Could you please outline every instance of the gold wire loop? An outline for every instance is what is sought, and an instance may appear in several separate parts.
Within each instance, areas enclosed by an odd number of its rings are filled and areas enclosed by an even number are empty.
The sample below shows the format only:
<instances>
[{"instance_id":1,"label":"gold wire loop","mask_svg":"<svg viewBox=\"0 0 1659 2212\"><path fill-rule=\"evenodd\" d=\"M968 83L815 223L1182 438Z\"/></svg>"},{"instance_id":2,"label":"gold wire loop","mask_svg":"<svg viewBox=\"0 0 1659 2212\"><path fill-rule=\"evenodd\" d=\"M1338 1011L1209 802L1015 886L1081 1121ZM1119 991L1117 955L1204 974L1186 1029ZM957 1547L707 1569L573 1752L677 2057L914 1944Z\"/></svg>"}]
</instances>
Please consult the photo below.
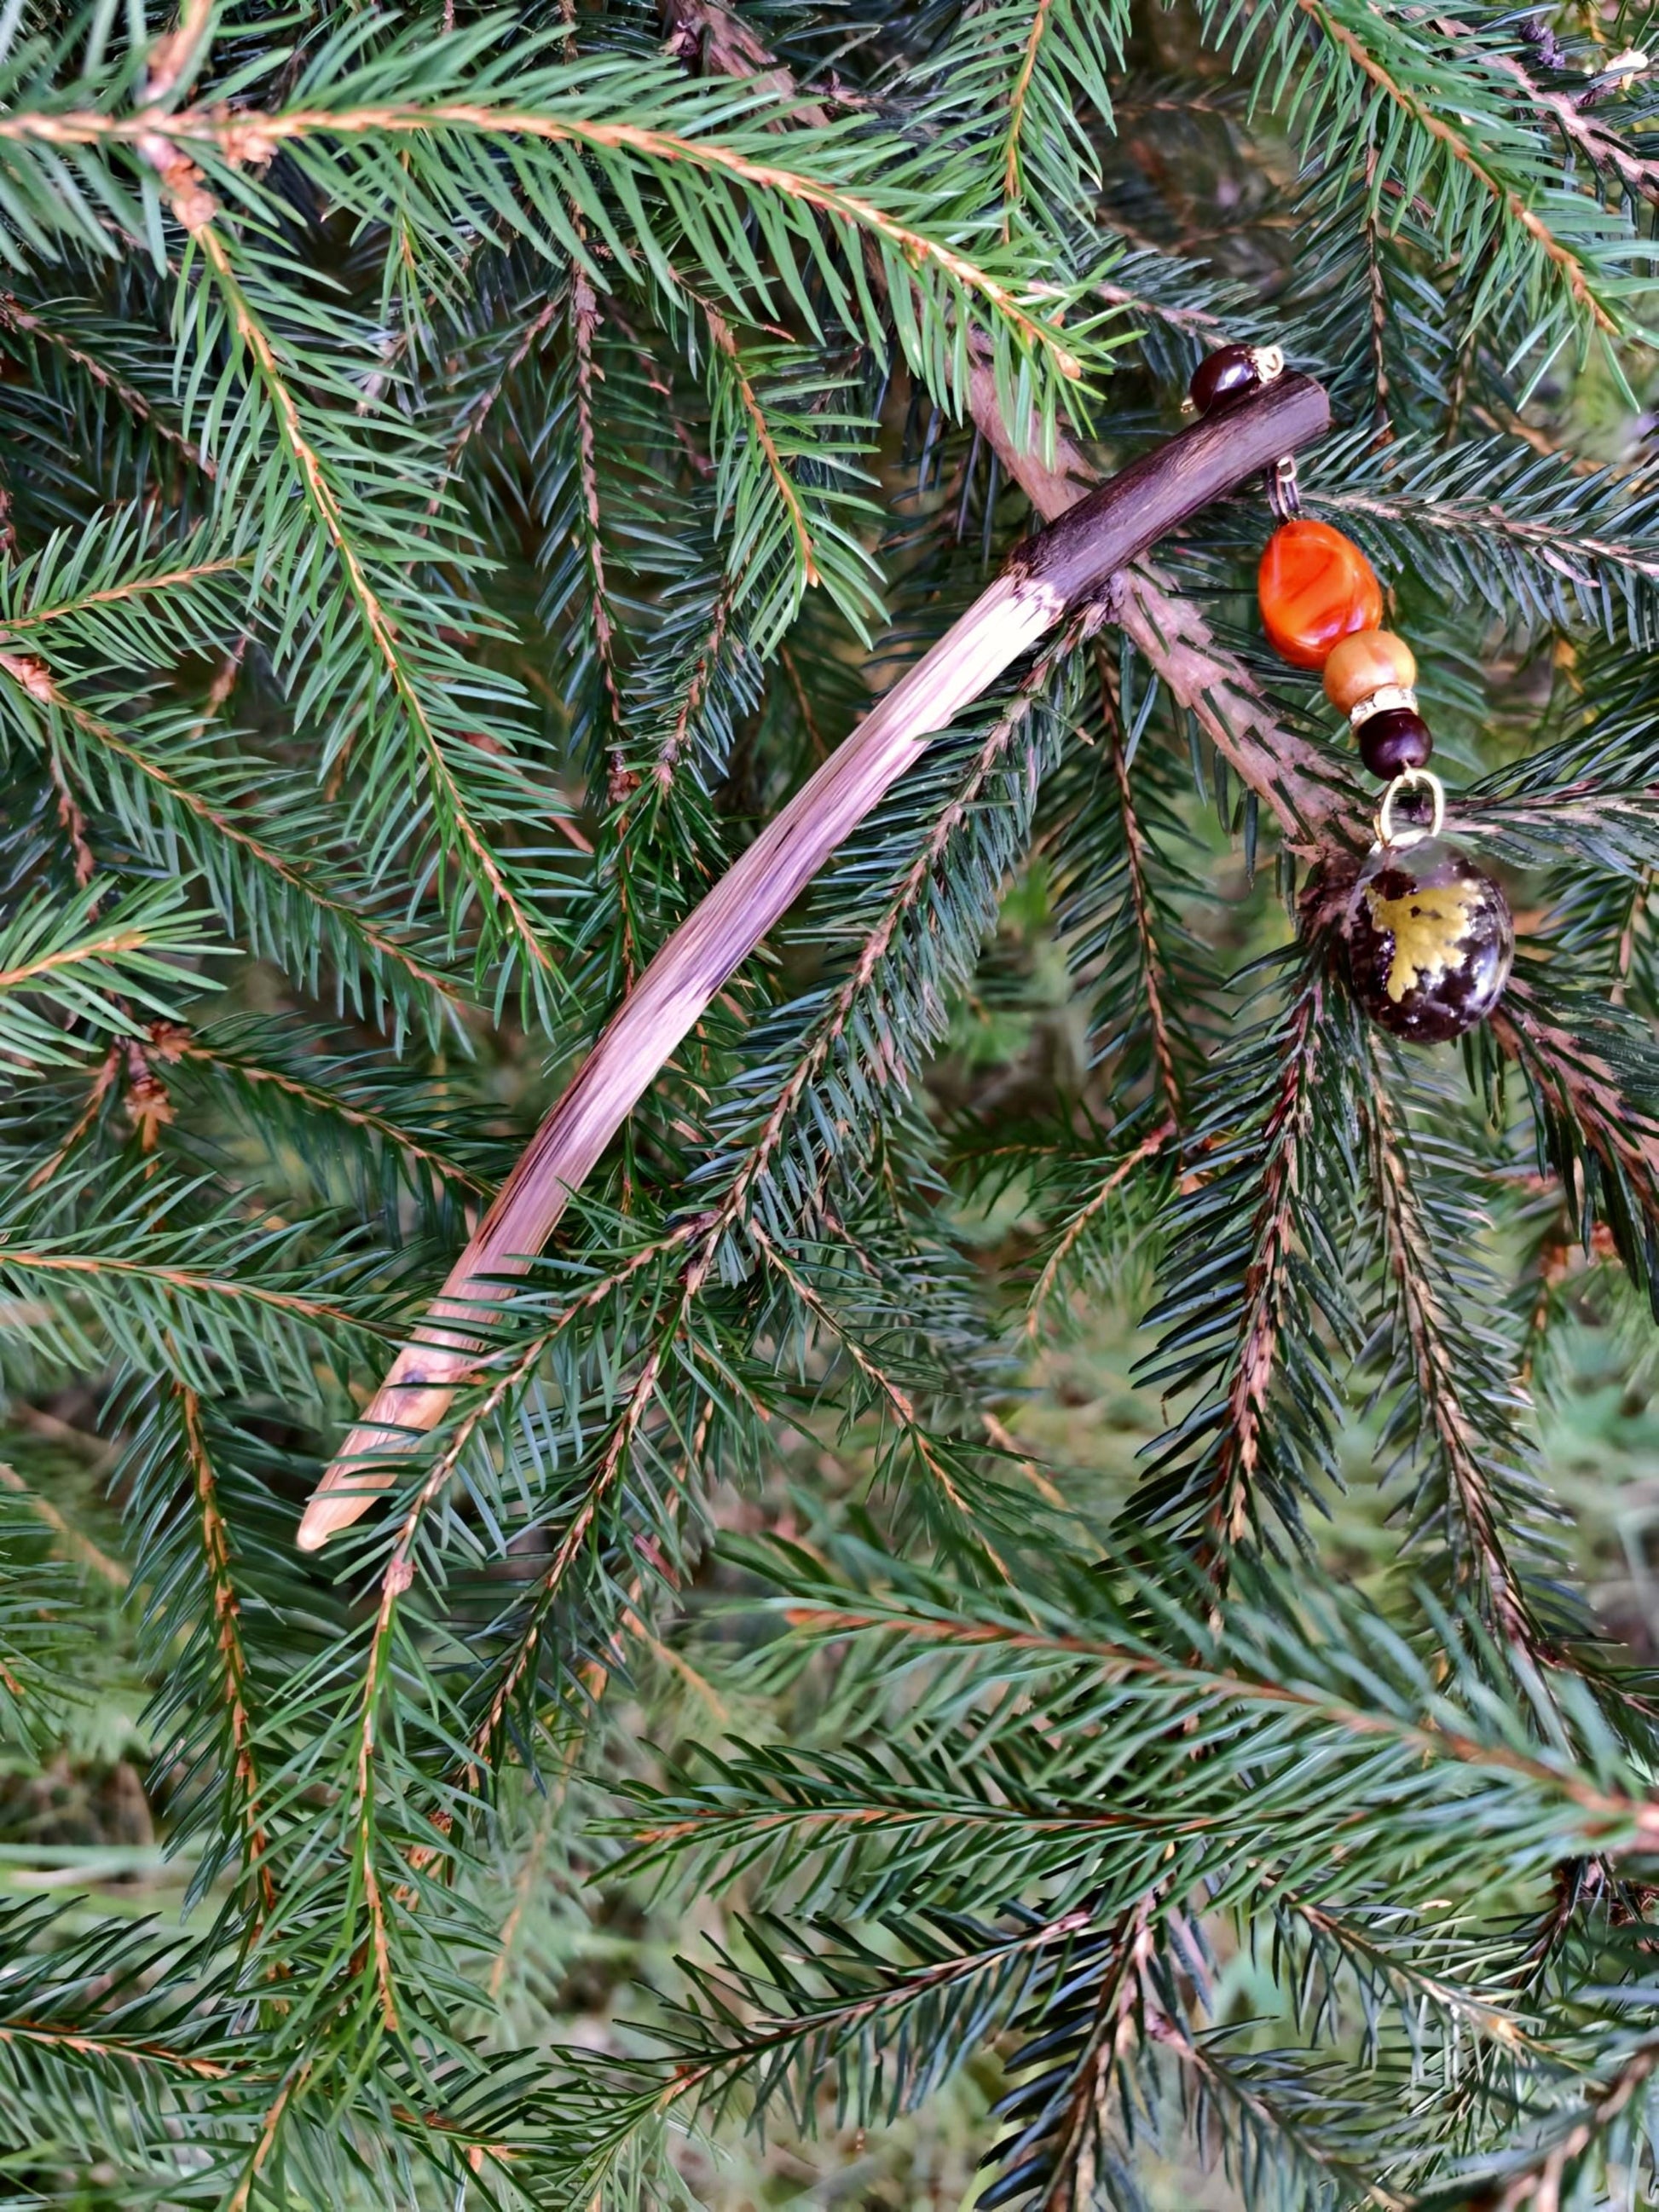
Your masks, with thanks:
<instances>
[{"instance_id":1,"label":"gold wire loop","mask_svg":"<svg viewBox=\"0 0 1659 2212\"><path fill-rule=\"evenodd\" d=\"M1377 848L1397 845L1408 848L1427 837L1438 837L1443 830L1446 810L1446 795L1443 783L1432 771L1422 769L1407 769L1391 781L1385 792L1374 823ZM1413 824L1395 833L1391 814L1395 799L1403 788L1428 787L1432 795L1433 809L1430 825Z\"/></svg>"}]
</instances>

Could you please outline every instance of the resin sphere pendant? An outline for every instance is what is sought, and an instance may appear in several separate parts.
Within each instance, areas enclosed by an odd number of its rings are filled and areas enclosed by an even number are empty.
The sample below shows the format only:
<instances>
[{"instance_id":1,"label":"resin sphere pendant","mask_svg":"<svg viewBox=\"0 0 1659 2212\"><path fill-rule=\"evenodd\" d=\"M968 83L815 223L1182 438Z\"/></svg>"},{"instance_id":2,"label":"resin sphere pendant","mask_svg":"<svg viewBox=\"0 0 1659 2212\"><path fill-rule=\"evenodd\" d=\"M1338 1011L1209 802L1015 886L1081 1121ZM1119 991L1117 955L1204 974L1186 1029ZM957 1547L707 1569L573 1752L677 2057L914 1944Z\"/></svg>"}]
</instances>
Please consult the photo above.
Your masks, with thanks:
<instances>
[{"instance_id":1,"label":"resin sphere pendant","mask_svg":"<svg viewBox=\"0 0 1659 2212\"><path fill-rule=\"evenodd\" d=\"M1513 927L1507 902L1500 888L1467 856L1437 835L1405 831L1373 847L1356 881L1346 914L1346 935L1352 991L1366 1014L1393 1034L1415 1042L1433 1043L1459 1037L1492 1011L1507 981L1513 954Z\"/></svg>"}]
</instances>

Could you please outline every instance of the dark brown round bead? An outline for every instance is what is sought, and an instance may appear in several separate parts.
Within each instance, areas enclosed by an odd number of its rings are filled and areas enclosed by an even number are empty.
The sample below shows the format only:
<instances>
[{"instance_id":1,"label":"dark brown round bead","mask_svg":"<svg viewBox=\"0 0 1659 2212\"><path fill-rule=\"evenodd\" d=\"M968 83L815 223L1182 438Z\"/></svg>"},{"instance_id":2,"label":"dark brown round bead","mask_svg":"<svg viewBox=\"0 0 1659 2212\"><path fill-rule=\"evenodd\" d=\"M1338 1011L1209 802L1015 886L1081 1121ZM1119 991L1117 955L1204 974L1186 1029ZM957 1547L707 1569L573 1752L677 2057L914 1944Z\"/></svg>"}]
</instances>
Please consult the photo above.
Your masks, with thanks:
<instances>
[{"instance_id":1,"label":"dark brown round bead","mask_svg":"<svg viewBox=\"0 0 1659 2212\"><path fill-rule=\"evenodd\" d=\"M1508 978L1513 955L1513 927L1507 902L1499 887L1461 852L1437 838L1423 837L1374 849L1359 872L1344 918L1349 969L1354 994L1366 1014L1396 1036L1430 1044L1459 1037L1492 1012Z\"/></svg>"},{"instance_id":2,"label":"dark brown round bead","mask_svg":"<svg viewBox=\"0 0 1659 2212\"><path fill-rule=\"evenodd\" d=\"M1206 415L1239 398L1261 384L1261 377L1252 349L1240 343L1224 347L1207 356L1195 370L1189 386L1189 397L1199 415Z\"/></svg>"},{"instance_id":3,"label":"dark brown round bead","mask_svg":"<svg viewBox=\"0 0 1659 2212\"><path fill-rule=\"evenodd\" d=\"M1410 708L1396 708L1377 711L1360 724L1358 733L1361 757L1368 772L1389 781L1407 770L1422 769L1433 752L1433 737L1420 715Z\"/></svg>"}]
</instances>

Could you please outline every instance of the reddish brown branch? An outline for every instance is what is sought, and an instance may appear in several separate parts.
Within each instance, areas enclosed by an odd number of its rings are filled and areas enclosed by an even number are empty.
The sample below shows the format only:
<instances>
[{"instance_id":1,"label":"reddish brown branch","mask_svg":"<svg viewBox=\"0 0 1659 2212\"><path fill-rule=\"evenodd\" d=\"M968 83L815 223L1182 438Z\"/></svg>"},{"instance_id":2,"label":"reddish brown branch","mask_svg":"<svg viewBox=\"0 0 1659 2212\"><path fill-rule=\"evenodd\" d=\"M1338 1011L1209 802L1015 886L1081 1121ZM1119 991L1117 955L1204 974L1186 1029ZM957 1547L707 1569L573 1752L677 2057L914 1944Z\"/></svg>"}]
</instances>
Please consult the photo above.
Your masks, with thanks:
<instances>
[{"instance_id":1,"label":"reddish brown branch","mask_svg":"<svg viewBox=\"0 0 1659 2212\"><path fill-rule=\"evenodd\" d=\"M1164 977L1158 940L1147 865L1146 841L1134 803L1118 703L1105 680L1103 667L1103 697L1108 720L1112 765L1119 797L1131 910L1139 942L1152 1054L1170 1125L1178 1126L1184 1116L1164 994Z\"/></svg>"},{"instance_id":2,"label":"reddish brown branch","mask_svg":"<svg viewBox=\"0 0 1659 2212\"><path fill-rule=\"evenodd\" d=\"M1205 1534L1205 1565L1219 1586L1224 1580L1228 1559L1248 1532L1253 1480L1260 1460L1279 1346L1290 1267L1297 1249L1296 1210L1304 1185L1304 1150L1312 1123L1323 1006L1322 987L1315 980L1295 1008L1279 1090L1264 1132L1262 1188L1253 1230L1251 1257L1246 1271L1237 1349L1214 1474L1210 1484Z\"/></svg>"},{"instance_id":3,"label":"reddish brown branch","mask_svg":"<svg viewBox=\"0 0 1659 2212\"><path fill-rule=\"evenodd\" d=\"M197 1508L200 1543L210 1591L213 1638L221 1659L222 1688L232 1756L231 1775L240 1798L240 1815L250 1871L258 1884L261 1917L268 1917L276 1909L276 1891L266 1858L268 1841L261 1805L260 1783L255 1762L247 1668L240 1627L240 1606L232 1571L228 1531L219 1504L217 1478L208 1448L198 1395L184 1388L179 1393L185 1451Z\"/></svg>"},{"instance_id":4,"label":"reddish brown branch","mask_svg":"<svg viewBox=\"0 0 1659 2212\"><path fill-rule=\"evenodd\" d=\"M1194 604L1176 593L1155 569L1144 567L1125 579L1115 607L1117 621L1161 678L1176 703L1192 712L1215 748L1247 787L1267 803L1291 847L1311 855L1351 810L1350 796L1332 778L1328 757L1319 747L1285 729L1243 666L1216 644L1206 618Z\"/></svg>"},{"instance_id":5,"label":"reddish brown branch","mask_svg":"<svg viewBox=\"0 0 1659 2212\"><path fill-rule=\"evenodd\" d=\"M1025 1322L1026 1334L1034 1339L1041 1325L1042 1312L1066 1263L1088 1224L1105 1208L1113 1195L1137 1169L1158 1155L1178 1131L1175 1119L1167 1119L1109 1170L1088 1200L1071 1218L1043 1268L1032 1295Z\"/></svg>"},{"instance_id":6,"label":"reddish brown branch","mask_svg":"<svg viewBox=\"0 0 1659 2212\"><path fill-rule=\"evenodd\" d=\"M1431 1240L1419 1208L1400 1139L1389 1084L1380 1068L1374 1070L1365 1110L1371 1127L1374 1176L1386 1256L1421 1404L1439 1448L1468 1551L1459 1565L1459 1580L1478 1579L1492 1617L1511 1644L1544 1663L1557 1662L1561 1656L1535 1621L1508 1559L1493 1497L1483 1466L1482 1449L1460 1390L1440 1291L1424 1259Z\"/></svg>"},{"instance_id":7,"label":"reddish brown branch","mask_svg":"<svg viewBox=\"0 0 1659 2212\"><path fill-rule=\"evenodd\" d=\"M1632 1104L1615 1069L1593 1048L1553 1016L1522 978L1512 978L1502 1003L1491 1018L1492 1031L1505 1054L1521 1064L1547 1102L1575 1125L1610 1172L1626 1176L1645 1214L1659 1220L1659 1122Z\"/></svg>"}]
</instances>

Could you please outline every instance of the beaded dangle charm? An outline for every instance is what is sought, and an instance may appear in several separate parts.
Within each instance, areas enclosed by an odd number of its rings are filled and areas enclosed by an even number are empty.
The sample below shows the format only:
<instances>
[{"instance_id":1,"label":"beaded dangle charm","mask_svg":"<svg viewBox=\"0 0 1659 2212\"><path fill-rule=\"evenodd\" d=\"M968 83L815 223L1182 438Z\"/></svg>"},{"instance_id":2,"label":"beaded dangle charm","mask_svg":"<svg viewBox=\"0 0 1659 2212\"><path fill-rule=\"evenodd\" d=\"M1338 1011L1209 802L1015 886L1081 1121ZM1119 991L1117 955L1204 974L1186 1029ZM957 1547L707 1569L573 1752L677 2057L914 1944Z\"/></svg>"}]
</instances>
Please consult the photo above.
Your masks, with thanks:
<instances>
[{"instance_id":1,"label":"beaded dangle charm","mask_svg":"<svg viewBox=\"0 0 1659 2212\"><path fill-rule=\"evenodd\" d=\"M1446 797L1438 779L1424 769L1406 769L1390 782L1378 812L1376 840L1351 892L1344 921L1349 969L1355 997L1367 1015L1392 1033L1413 1042L1433 1043L1459 1037L1492 1011L1508 979L1514 948L1512 921L1504 895L1492 879L1442 836ZM1430 827L1395 825L1391 811L1401 790L1423 785L1432 793L1433 814Z\"/></svg>"},{"instance_id":2,"label":"beaded dangle charm","mask_svg":"<svg viewBox=\"0 0 1659 2212\"><path fill-rule=\"evenodd\" d=\"M1507 981L1513 956L1513 925L1503 891L1474 861L1443 839L1446 794L1427 767L1434 741L1417 708L1415 657L1404 640L1381 627L1384 603L1379 581L1361 549L1336 529L1299 514L1294 460L1280 462L1269 487L1279 526L1267 543L1257 574L1263 628L1279 656L1298 669L1322 670L1325 695L1350 723L1365 768L1388 784L1376 822L1376 840L1353 886L1345 916L1345 934L1353 994L1367 1015L1395 1036L1424 1044L1455 1039L1491 1013ZM1200 364L1190 386L1189 404L1206 415L1278 375L1284 363L1278 349L1228 347ZM1413 786L1425 788L1433 801L1431 823L1395 823L1395 799Z\"/></svg>"}]
</instances>

